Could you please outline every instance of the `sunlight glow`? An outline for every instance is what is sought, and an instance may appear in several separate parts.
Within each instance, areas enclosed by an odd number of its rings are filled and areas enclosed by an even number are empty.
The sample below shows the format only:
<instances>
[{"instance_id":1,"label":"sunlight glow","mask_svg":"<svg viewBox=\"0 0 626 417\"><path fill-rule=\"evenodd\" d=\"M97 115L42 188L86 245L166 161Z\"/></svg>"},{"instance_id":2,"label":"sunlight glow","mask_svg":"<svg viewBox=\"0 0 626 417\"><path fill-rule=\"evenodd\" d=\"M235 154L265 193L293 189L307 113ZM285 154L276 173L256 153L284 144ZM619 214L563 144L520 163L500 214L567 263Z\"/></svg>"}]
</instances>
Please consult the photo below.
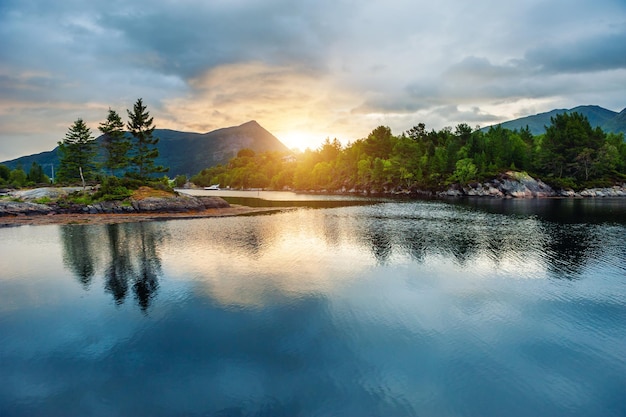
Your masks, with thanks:
<instances>
[{"instance_id":1,"label":"sunlight glow","mask_svg":"<svg viewBox=\"0 0 626 417\"><path fill-rule=\"evenodd\" d=\"M280 131L275 134L278 139L290 149L297 149L302 152L308 148L314 150L320 147L325 138L322 134L300 131L286 131L282 132Z\"/></svg>"}]
</instances>

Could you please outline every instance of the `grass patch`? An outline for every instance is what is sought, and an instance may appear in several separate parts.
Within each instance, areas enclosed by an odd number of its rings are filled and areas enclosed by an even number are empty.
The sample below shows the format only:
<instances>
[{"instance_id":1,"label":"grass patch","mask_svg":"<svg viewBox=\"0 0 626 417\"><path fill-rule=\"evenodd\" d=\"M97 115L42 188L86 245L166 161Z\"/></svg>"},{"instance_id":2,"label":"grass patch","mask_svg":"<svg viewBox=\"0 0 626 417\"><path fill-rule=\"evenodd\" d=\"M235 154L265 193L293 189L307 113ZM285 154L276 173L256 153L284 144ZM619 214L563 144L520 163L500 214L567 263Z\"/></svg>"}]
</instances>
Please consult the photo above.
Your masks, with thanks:
<instances>
[{"instance_id":1,"label":"grass patch","mask_svg":"<svg viewBox=\"0 0 626 417\"><path fill-rule=\"evenodd\" d=\"M93 203L93 197L91 194L79 192L76 192L71 194L65 199L68 203L84 205L89 205Z\"/></svg>"},{"instance_id":2,"label":"grass patch","mask_svg":"<svg viewBox=\"0 0 626 417\"><path fill-rule=\"evenodd\" d=\"M34 200L34 203L41 204L50 204L52 201L51 197L45 196Z\"/></svg>"}]
</instances>

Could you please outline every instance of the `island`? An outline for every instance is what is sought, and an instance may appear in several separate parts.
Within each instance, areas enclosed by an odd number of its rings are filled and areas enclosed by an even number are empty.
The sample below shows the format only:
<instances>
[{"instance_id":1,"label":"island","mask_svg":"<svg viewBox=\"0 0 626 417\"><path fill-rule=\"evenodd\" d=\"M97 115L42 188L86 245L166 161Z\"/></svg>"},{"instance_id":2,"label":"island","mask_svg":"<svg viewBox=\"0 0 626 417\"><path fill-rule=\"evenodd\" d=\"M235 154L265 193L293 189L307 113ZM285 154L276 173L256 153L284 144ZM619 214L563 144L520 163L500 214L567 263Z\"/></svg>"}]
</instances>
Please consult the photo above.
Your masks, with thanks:
<instances>
[{"instance_id":1,"label":"island","mask_svg":"<svg viewBox=\"0 0 626 417\"><path fill-rule=\"evenodd\" d=\"M103 224L191 218L222 217L274 212L286 210L288 208L267 208L232 205L220 197L186 195L175 192L160 190L145 186L134 191L131 196L123 200L114 200L85 203L80 203L80 197L96 192L95 187L84 190L80 187L44 187L26 190L15 190L0 200L0 227L23 225L68 224Z\"/></svg>"}]
</instances>

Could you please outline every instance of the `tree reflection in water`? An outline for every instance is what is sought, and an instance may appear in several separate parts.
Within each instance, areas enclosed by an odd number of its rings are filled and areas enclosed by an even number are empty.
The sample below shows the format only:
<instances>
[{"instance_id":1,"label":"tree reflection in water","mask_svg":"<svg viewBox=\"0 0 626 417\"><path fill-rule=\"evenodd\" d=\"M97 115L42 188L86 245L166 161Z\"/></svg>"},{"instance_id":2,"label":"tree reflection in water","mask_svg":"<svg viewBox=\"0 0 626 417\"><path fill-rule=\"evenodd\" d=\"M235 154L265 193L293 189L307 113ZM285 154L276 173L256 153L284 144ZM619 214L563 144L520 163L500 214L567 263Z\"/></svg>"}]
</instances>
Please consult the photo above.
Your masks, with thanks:
<instances>
[{"instance_id":1,"label":"tree reflection in water","mask_svg":"<svg viewBox=\"0 0 626 417\"><path fill-rule=\"evenodd\" d=\"M360 241L368 247L379 265L387 264L393 254L406 254L418 262L423 262L428 254L446 257L463 267L477 260L487 259L495 265L500 265L504 262L514 262L521 265L534 260L543 263L555 278L577 279L587 266L602 252L603 240L611 238L596 231L597 224L573 223L569 217L562 222L545 207L541 205L543 217L528 213L519 214L515 211L508 213L499 201L500 212L489 213L481 206L467 208L467 205L452 205L413 202L404 204L386 204L368 209L370 216L361 216L358 222L352 225L352 232L360 234ZM517 205L512 207L519 210L524 207Z\"/></svg>"},{"instance_id":2,"label":"tree reflection in water","mask_svg":"<svg viewBox=\"0 0 626 417\"><path fill-rule=\"evenodd\" d=\"M61 226L61 234L63 245L63 263L75 276L85 289L88 289L95 274L96 270L96 252L94 246L94 240L90 236L87 228L69 225Z\"/></svg>"},{"instance_id":3,"label":"tree reflection in water","mask_svg":"<svg viewBox=\"0 0 626 417\"><path fill-rule=\"evenodd\" d=\"M135 235L139 240L138 260L138 272L133 274L134 280L133 288L138 304L143 311L146 311L158 288L158 278L161 273L161 262L158 254L157 247L159 236L145 223L140 223L136 226L139 230L139 234Z\"/></svg>"},{"instance_id":4,"label":"tree reflection in water","mask_svg":"<svg viewBox=\"0 0 626 417\"><path fill-rule=\"evenodd\" d=\"M85 288L89 287L96 272L99 260L104 264L104 290L111 294L116 304L122 304L127 297L129 288L132 288L137 304L143 311L147 311L159 287L158 281L162 271L158 247L164 234L152 223L112 224L104 226L83 226L69 225L60 227L63 244L63 257L65 265ZM107 238L106 243L96 250L96 245L105 234Z\"/></svg>"},{"instance_id":5,"label":"tree reflection in water","mask_svg":"<svg viewBox=\"0 0 626 417\"><path fill-rule=\"evenodd\" d=\"M162 274L162 263L159 251L171 250L163 239L171 233L181 233L182 239L175 239L185 253L196 248L219 247L219 255L227 254L230 262L236 262L253 275L257 270L257 264L271 258L275 261L270 265L295 265L298 261L289 259L309 251L323 251L367 253L377 265L384 266L406 259L419 263L439 261L462 268L471 268L476 264L494 271L523 271L531 268L543 277L545 271L553 278L579 279L589 265L601 258L605 247L622 248L619 223L614 226L616 233L606 233L607 228L600 223L574 222L570 217L560 222L548 202L529 201L523 206L519 204L508 206L506 202L490 203L486 207L463 204L455 205L438 202L383 203L372 206L360 206L326 210L303 210L272 216L249 217L198 223L183 232L160 223L135 223L100 226L61 226L64 263L86 290L101 270L105 291L111 295L116 304L122 304L131 293L140 309L147 311L159 289L159 280ZM587 206L579 205L577 214L588 216L584 210ZM293 252L280 252L282 247L294 248ZM193 233L197 225L202 225L203 232Z\"/></svg>"},{"instance_id":6,"label":"tree reflection in water","mask_svg":"<svg viewBox=\"0 0 626 417\"><path fill-rule=\"evenodd\" d=\"M128 291L128 277L132 275L132 256L126 234L119 232L123 225L117 224L111 224L106 226L108 240L109 256L109 264L105 272L105 290L112 295L117 304L123 303Z\"/></svg>"}]
</instances>

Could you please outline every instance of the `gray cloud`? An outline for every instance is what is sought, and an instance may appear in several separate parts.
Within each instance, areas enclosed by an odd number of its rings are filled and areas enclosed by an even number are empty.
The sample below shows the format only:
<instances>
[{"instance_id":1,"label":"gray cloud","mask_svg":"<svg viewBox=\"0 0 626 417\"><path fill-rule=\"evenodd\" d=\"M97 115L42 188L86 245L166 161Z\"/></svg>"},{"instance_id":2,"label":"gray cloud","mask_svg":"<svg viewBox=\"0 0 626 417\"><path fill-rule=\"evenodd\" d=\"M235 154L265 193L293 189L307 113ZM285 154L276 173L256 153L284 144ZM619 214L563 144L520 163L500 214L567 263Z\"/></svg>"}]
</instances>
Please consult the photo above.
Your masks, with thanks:
<instances>
[{"instance_id":1,"label":"gray cloud","mask_svg":"<svg viewBox=\"0 0 626 417\"><path fill-rule=\"evenodd\" d=\"M103 13L98 20L99 25L121 33L134 50L154 54L155 59L144 64L168 73L178 74L186 78L198 76L209 67L243 61L260 61L282 65L295 63L309 67L323 66L325 51L337 34L335 21L342 18L342 3L325 1L303 1L295 3L287 0L273 0L264 2L249 2L245 7L236 2L227 5L202 2L193 3L191 11L177 3L169 2L148 6L144 16L141 11L131 10L124 13ZM333 15L322 13L330 7L335 11Z\"/></svg>"},{"instance_id":2,"label":"gray cloud","mask_svg":"<svg viewBox=\"0 0 626 417\"><path fill-rule=\"evenodd\" d=\"M248 116L279 131L308 130L321 137L362 137L378 123L387 123L396 130L403 130L422 120L435 128L454 123L443 116L464 117L470 122L517 116L523 109L545 110L594 103L618 111L626 105L626 4L621 0L580 0L574 7L566 0L516 2L441 0L437 4L423 0L390 0L386 2L346 0L228 0L79 1L5 0L0 3L0 151L0 160L19 156L27 150L18 138L28 137L29 150L38 145L42 151L50 149L78 115L95 127L110 106L123 113L140 96L167 127L184 130L226 122L243 123ZM288 94L291 84L277 81L278 87L258 76L264 71L270 74L284 74L303 98L299 106L296 94ZM249 80L224 76L230 68L256 68ZM216 74L234 84L227 87L206 79ZM206 85L229 92L222 96L208 91ZM185 109L198 118L192 120L177 109ZM278 103L279 97L290 97L289 105ZM298 111L290 116L285 112L292 108ZM313 109L308 116L305 105Z\"/></svg>"},{"instance_id":3,"label":"gray cloud","mask_svg":"<svg viewBox=\"0 0 626 417\"><path fill-rule=\"evenodd\" d=\"M604 34L586 38L558 43L553 42L535 48L528 51L525 56L525 64L538 69L542 72L553 73L578 73L617 70L626 70L626 24L621 32Z\"/></svg>"}]
</instances>

